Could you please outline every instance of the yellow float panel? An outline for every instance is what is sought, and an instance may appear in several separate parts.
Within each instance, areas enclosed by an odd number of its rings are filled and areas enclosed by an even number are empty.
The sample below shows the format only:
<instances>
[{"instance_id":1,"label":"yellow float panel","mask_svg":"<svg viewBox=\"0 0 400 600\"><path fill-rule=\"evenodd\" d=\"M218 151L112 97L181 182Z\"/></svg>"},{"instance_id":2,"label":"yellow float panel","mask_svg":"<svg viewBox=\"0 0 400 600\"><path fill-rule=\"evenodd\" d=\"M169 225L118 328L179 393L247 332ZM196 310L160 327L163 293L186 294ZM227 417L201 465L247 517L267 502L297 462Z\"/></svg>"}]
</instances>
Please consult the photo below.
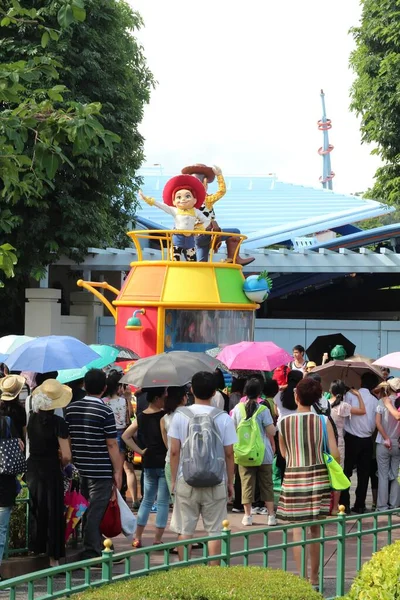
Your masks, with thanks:
<instances>
[{"instance_id":1,"label":"yellow float panel","mask_svg":"<svg viewBox=\"0 0 400 600\"><path fill-rule=\"evenodd\" d=\"M166 276L162 300L164 302L169 302L172 304L176 302L193 304L193 307L207 303L219 303L220 301L214 270L212 266L208 267L196 268L193 264L189 266L180 266L176 268L169 266Z\"/></svg>"}]
</instances>

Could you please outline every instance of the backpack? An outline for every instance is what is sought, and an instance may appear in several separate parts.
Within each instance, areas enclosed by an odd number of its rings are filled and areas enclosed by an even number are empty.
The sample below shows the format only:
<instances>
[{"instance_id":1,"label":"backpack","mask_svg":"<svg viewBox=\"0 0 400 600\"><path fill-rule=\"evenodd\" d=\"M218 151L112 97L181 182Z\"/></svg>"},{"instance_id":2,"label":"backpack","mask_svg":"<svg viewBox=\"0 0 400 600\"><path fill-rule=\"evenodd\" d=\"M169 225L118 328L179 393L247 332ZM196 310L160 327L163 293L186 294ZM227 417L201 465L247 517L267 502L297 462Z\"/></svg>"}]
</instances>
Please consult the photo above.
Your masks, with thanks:
<instances>
[{"instance_id":1,"label":"backpack","mask_svg":"<svg viewBox=\"0 0 400 600\"><path fill-rule=\"evenodd\" d=\"M183 478L187 484L193 487L213 487L220 484L224 478L226 465L225 460L225 452L221 436L214 420L224 412L214 407L210 412L199 414L195 414L190 408L182 407L176 410L189 419L187 438L182 445L181 453L182 469Z\"/></svg>"},{"instance_id":2,"label":"backpack","mask_svg":"<svg viewBox=\"0 0 400 600\"><path fill-rule=\"evenodd\" d=\"M274 370L273 377L271 378L277 382L279 387L281 387L287 385L288 379L288 375L291 370L290 367L286 366L287 365L283 365L278 367Z\"/></svg>"},{"instance_id":3,"label":"backpack","mask_svg":"<svg viewBox=\"0 0 400 600\"><path fill-rule=\"evenodd\" d=\"M237 435L238 441L234 446L234 453L235 463L242 466L260 466L263 462L265 451L265 447L263 437L258 423L256 418L258 414L268 409L264 406L260 405L251 417L247 419L245 404L241 403L239 406L239 411L242 418L237 428Z\"/></svg>"}]
</instances>

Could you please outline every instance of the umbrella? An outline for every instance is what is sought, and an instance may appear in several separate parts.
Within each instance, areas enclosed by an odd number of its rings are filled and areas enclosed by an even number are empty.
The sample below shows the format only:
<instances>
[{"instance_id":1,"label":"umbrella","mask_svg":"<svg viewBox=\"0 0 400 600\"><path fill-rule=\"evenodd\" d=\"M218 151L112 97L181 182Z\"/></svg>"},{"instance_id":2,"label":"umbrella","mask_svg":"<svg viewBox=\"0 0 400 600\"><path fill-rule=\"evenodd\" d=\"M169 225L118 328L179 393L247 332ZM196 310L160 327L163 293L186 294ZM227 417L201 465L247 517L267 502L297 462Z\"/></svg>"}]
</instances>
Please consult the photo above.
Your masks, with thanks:
<instances>
[{"instance_id":1,"label":"umbrella","mask_svg":"<svg viewBox=\"0 0 400 600\"><path fill-rule=\"evenodd\" d=\"M109 345L105 345L91 344L90 347L93 350L100 356L86 365L87 370L94 369L101 369L113 363L116 359L119 351L115 348Z\"/></svg>"},{"instance_id":2,"label":"umbrella","mask_svg":"<svg viewBox=\"0 0 400 600\"><path fill-rule=\"evenodd\" d=\"M84 367L73 369L67 369L59 370L58 373L57 379L60 383L65 384L82 379L83 379L88 371L88 368L84 366Z\"/></svg>"},{"instance_id":3,"label":"umbrella","mask_svg":"<svg viewBox=\"0 0 400 600\"><path fill-rule=\"evenodd\" d=\"M366 362L351 362L335 360L320 366L313 369L312 374L318 373L321 377L323 390L327 391L334 380L338 379L343 381L349 388L359 388L361 383L361 375L367 372L370 372L376 375L380 382L383 378L382 375L378 368Z\"/></svg>"},{"instance_id":4,"label":"umbrella","mask_svg":"<svg viewBox=\"0 0 400 600\"><path fill-rule=\"evenodd\" d=\"M116 362L122 361L126 361L139 360L140 356L135 352L129 348L119 345L113 344L107 345L118 350L118 354L116 358Z\"/></svg>"},{"instance_id":5,"label":"umbrella","mask_svg":"<svg viewBox=\"0 0 400 600\"><path fill-rule=\"evenodd\" d=\"M225 346L218 356L218 360L227 365L230 370L254 370L271 371L281 365L286 364L292 360L292 356L283 349L272 342L241 342L236 344Z\"/></svg>"},{"instance_id":6,"label":"umbrella","mask_svg":"<svg viewBox=\"0 0 400 600\"><path fill-rule=\"evenodd\" d=\"M177 386L182 386L190 382L194 374L199 371L204 371L213 372L218 366L218 361L209 356L204 353L200 353L184 351L173 351L166 353L158 354L147 358L143 358L137 361L121 379L121 383L133 385L138 388L143 388Z\"/></svg>"},{"instance_id":7,"label":"umbrella","mask_svg":"<svg viewBox=\"0 0 400 600\"><path fill-rule=\"evenodd\" d=\"M10 370L27 370L41 373L66 369L79 368L86 365L95 359L99 358L98 354L88 346L76 338L69 336L46 336L36 338L24 344L7 357L5 362Z\"/></svg>"},{"instance_id":8,"label":"umbrella","mask_svg":"<svg viewBox=\"0 0 400 600\"><path fill-rule=\"evenodd\" d=\"M400 369L400 352L394 352L384 356L373 362L373 365L375 365L379 367L387 367L396 369Z\"/></svg>"},{"instance_id":9,"label":"umbrella","mask_svg":"<svg viewBox=\"0 0 400 600\"><path fill-rule=\"evenodd\" d=\"M0 354L4 354L9 355L20 346L27 342L31 341L35 338L29 336L21 335L8 335L0 338Z\"/></svg>"},{"instance_id":10,"label":"umbrella","mask_svg":"<svg viewBox=\"0 0 400 600\"><path fill-rule=\"evenodd\" d=\"M344 348L348 357L353 357L356 346L341 333L335 333L337 334L322 335L315 338L311 345L307 348L306 352L309 360L321 364L323 355L326 352L329 356L332 349L337 345L342 345Z\"/></svg>"},{"instance_id":11,"label":"umbrella","mask_svg":"<svg viewBox=\"0 0 400 600\"><path fill-rule=\"evenodd\" d=\"M374 359L365 356L363 355L357 354L355 355L345 359L347 363L348 362L364 362L369 364L373 364L374 360Z\"/></svg>"}]
</instances>

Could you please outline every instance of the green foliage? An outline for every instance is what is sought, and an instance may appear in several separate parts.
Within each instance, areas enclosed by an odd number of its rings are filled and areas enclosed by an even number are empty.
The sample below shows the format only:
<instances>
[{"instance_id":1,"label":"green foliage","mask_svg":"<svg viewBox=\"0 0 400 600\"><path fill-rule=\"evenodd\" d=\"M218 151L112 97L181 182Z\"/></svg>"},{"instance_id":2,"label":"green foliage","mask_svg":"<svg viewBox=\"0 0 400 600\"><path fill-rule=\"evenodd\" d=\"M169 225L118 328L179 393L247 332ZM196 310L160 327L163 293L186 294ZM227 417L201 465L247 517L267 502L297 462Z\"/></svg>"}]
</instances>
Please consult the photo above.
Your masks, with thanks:
<instances>
[{"instance_id":1,"label":"green foliage","mask_svg":"<svg viewBox=\"0 0 400 600\"><path fill-rule=\"evenodd\" d=\"M196 567L176 570L131 580L123 583L108 585L92 591L77 595L77 600L120 600L130 598L138 600L312 600L322 600L322 595L312 589L311 585L305 580L283 571L256 567L231 567L227 568L213 567Z\"/></svg>"},{"instance_id":2,"label":"green foliage","mask_svg":"<svg viewBox=\"0 0 400 600\"><path fill-rule=\"evenodd\" d=\"M138 131L144 105L149 99L153 78L147 67L143 53L133 34L142 24L141 19L124 0L15 0L0 0L0 17L3 27L0 43L0 103L3 107L0 119L0 211L7 207L12 213L12 243L17 248L18 260L15 282L22 307L22 290L29 276L40 277L45 267L64 255L76 260L82 259L90 246L127 246L125 231L135 212L138 183L136 172L143 160L143 139ZM9 240L3 239L0 219L0 242Z\"/></svg>"},{"instance_id":3,"label":"green foliage","mask_svg":"<svg viewBox=\"0 0 400 600\"><path fill-rule=\"evenodd\" d=\"M372 143L375 147L373 152L382 158L384 165L376 172L376 183L366 196L384 200L393 204L398 204L400 185L400 41L400 12L398 0L362 0L362 16L360 26L352 29L353 36L356 42L356 48L350 59L350 63L357 76L351 91L351 107L361 118L362 142Z\"/></svg>"},{"instance_id":4,"label":"green foliage","mask_svg":"<svg viewBox=\"0 0 400 600\"><path fill-rule=\"evenodd\" d=\"M396 541L373 555L370 561L364 564L359 574L353 583L349 592L345 597L348 600L398 600L400 597L400 541Z\"/></svg>"},{"instance_id":5,"label":"green foliage","mask_svg":"<svg viewBox=\"0 0 400 600\"><path fill-rule=\"evenodd\" d=\"M26 531L26 512L27 508L25 503L17 503L12 512L10 522L8 542L10 549L23 549L27 546ZM26 486L22 488L22 489L17 499L24 499L28 497L28 490Z\"/></svg>"}]
</instances>

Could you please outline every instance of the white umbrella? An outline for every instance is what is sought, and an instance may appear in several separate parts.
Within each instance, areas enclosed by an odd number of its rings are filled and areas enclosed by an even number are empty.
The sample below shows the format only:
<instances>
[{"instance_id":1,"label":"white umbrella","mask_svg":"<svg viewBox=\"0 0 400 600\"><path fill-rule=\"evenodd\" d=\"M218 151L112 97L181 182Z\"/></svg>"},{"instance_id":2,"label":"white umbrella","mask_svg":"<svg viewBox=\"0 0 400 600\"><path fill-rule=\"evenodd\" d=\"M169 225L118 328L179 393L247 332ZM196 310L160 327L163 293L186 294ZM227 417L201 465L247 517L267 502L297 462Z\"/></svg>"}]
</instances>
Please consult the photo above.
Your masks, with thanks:
<instances>
[{"instance_id":1,"label":"white umbrella","mask_svg":"<svg viewBox=\"0 0 400 600\"><path fill-rule=\"evenodd\" d=\"M383 367L387 367L396 369L400 369L400 352L394 352L386 355L380 358L374 362L372 364L376 366Z\"/></svg>"},{"instance_id":2,"label":"white umbrella","mask_svg":"<svg viewBox=\"0 0 400 600\"><path fill-rule=\"evenodd\" d=\"M20 346L25 343L33 340L34 338L29 336L23 335L8 335L0 338L0 354L10 354Z\"/></svg>"}]
</instances>

